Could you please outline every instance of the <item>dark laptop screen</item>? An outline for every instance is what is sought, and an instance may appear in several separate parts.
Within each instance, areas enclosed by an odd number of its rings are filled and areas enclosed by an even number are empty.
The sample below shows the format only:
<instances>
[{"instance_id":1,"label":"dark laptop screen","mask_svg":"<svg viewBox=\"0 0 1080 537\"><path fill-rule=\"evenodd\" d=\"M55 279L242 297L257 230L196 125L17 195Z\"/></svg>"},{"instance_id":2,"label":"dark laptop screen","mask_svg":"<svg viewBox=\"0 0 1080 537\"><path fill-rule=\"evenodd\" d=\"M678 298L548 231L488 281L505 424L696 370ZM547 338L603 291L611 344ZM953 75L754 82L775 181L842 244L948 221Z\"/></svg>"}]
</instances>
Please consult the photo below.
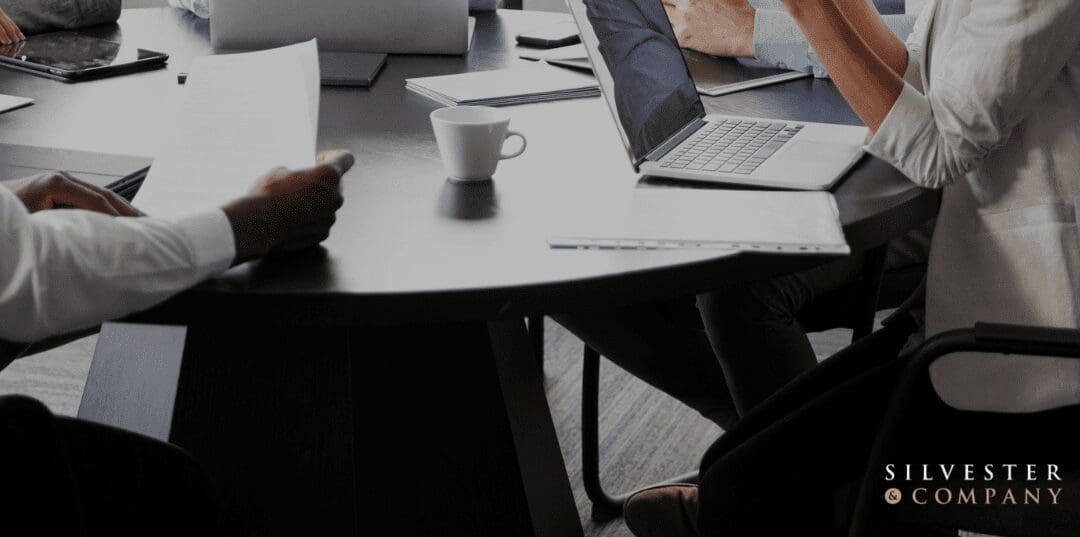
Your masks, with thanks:
<instances>
[{"instance_id":1,"label":"dark laptop screen","mask_svg":"<svg viewBox=\"0 0 1080 537\"><path fill-rule=\"evenodd\" d=\"M590 28L582 28L582 40L587 48L606 98L613 109L632 158L636 163L693 120L706 114L662 4L661 0L574 0L570 3L580 28L587 23ZM596 61L598 54L603 60L603 67Z\"/></svg>"}]
</instances>

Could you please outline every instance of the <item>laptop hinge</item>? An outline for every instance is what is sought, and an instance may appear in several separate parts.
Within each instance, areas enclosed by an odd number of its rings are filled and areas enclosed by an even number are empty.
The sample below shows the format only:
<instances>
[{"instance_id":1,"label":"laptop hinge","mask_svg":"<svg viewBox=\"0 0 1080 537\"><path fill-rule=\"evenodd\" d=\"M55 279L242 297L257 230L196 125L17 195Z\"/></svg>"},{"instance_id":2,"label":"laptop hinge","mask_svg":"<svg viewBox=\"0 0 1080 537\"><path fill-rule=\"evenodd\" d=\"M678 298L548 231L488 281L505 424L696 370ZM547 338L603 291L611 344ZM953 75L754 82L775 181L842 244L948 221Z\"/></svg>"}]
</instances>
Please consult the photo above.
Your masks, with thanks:
<instances>
[{"instance_id":1,"label":"laptop hinge","mask_svg":"<svg viewBox=\"0 0 1080 537\"><path fill-rule=\"evenodd\" d=\"M648 161L657 161L688 138L705 124L703 117L699 117L694 119L648 154L634 162L635 171L640 171L640 165Z\"/></svg>"}]
</instances>

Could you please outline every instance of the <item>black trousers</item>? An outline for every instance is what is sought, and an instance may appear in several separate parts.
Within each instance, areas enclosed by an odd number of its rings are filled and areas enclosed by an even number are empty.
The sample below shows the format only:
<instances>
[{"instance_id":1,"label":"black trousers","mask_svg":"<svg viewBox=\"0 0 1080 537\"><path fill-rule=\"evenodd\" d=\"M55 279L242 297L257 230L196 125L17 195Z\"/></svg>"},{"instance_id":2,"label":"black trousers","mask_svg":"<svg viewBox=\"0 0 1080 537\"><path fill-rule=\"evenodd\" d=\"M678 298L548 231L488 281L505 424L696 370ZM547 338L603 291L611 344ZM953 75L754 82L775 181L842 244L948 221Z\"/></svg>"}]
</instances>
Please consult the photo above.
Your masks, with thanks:
<instances>
[{"instance_id":1,"label":"black trousers","mask_svg":"<svg viewBox=\"0 0 1080 537\"><path fill-rule=\"evenodd\" d=\"M899 321L849 347L772 396L721 437L707 452L701 463L699 527L703 536L792 535L846 535L874 442L905 361L896 359L912 327ZM870 468L871 476L877 476L870 504L876 512L872 535L938 535L925 531L936 529L943 535L955 535L958 529L997 535L1077 535L1080 530L1080 446L1075 435L1062 432L1079 418L1075 407L1030 414L1002 414L960 411L946 406L934 394L928 375L916 390L922 396L901 419L911 423L894 448L894 479L889 481L885 468ZM973 464L979 479L986 464L998 467L995 479L964 481L962 470L954 471L948 480L936 470L942 464ZM1007 480L1001 464L1038 465L1036 482L1018 478ZM884 491L896 487L904 496L899 505L886 505ZM1048 479L1044 472L1049 464L1057 465L1060 481ZM960 504L960 492L975 494L979 504ZM931 465L932 481L920 480L922 464ZM905 481L903 467L913 464L915 480ZM1024 496L1026 489L1041 495L1037 505ZM1003 500L1009 488L1016 495L1018 506ZM984 502L987 488L995 489L993 502ZM1047 488L1061 489L1055 504Z\"/></svg>"},{"instance_id":2,"label":"black trousers","mask_svg":"<svg viewBox=\"0 0 1080 537\"><path fill-rule=\"evenodd\" d=\"M220 533L220 502L209 475L188 453L175 446L119 429L54 415L40 402L25 396L0 396L0 535L174 535L178 536L215 535Z\"/></svg>"},{"instance_id":3,"label":"black trousers","mask_svg":"<svg viewBox=\"0 0 1080 537\"><path fill-rule=\"evenodd\" d=\"M725 429L789 382L819 363L807 337L803 314L808 304L820 305L812 315L818 328L833 327L854 307L851 300L824 300L858 280L864 265L864 257L856 255L811 270L754 283L726 286L701 296L586 313L554 315L554 319L615 364L694 409ZM892 285L891 294L907 297L919 283L915 281L883 282L883 286Z\"/></svg>"}]
</instances>

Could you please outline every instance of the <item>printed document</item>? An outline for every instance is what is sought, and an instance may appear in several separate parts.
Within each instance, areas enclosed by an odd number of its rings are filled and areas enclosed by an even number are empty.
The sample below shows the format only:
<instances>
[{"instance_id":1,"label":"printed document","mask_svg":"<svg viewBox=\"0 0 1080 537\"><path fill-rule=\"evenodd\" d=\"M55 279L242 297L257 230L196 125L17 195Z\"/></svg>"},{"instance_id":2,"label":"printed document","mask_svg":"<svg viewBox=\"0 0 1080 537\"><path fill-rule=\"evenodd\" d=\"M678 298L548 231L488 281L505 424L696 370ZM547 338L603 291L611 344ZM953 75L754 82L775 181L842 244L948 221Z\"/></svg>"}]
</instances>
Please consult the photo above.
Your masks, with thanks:
<instances>
[{"instance_id":1,"label":"printed document","mask_svg":"<svg viewBox=\"0 0 1080 537\"><path fill-rule=\"evenodd\" d=\"M188 94L180 108L173 140L156 157L149 174L135 201L139 208L153 216L171 217L180 216L205 208L218 207L246 193L259 178L276 168L303 169L315 165L320 82L316 42L312 40L298 45L251 53L202 57L192 63L185 89Z\"/></svg>"}]
</instances>

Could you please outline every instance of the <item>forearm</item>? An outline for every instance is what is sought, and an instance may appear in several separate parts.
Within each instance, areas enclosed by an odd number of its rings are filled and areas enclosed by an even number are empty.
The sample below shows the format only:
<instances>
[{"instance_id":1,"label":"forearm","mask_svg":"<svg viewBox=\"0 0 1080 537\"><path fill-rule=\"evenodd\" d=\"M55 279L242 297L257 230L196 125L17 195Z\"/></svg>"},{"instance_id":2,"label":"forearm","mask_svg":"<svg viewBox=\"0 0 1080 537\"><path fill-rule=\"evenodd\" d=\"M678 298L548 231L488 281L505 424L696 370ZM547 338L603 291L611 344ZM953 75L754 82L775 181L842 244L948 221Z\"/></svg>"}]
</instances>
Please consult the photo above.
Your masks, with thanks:
<instances>
[{"instance_id":1,"label":"forearm","mask_svg":"<svg viewBox=\"0 0 1080 537\"><path fill-rule=\"evenodd\" d=\"M760 9L756 12L753 51L755 58L763 63L782 68L800 71L812 71L817 78L825 78L829 76L817 57L812 51L798 24L782 6L780 11ZM887 26L898 39L905 40L913 31L917 17L913 15L883 15L882 18Z\"/></svg>"},{"instance_id":2,"label":"forearm","mask_svg":"<svg viewBox=\"0 0 1080 537\"><path fill-rule=\"evenodd\" d=\"M55 30L74 29L117 21L121 11L121 0L88 0L63 2L40 0L0 0L0 5L26 35Z\"/></svg>"},{"instance_id":3,"label":"forearm","mask_svg":"<svg viewBox=\"0 0 1080 537\"><path fill-rule=\"evenodd\" d=\"M787 8L800 27L849 104L871 130L876 132L888 114L903 88L903 79L892 66L875 53L874 49L863 39L843 13L838 3L847 0L784 0ZM901 74L906 68L906 51L905 57ZM885 30L891 34L887 27L882 26Z\"/></svg>"},{"instance_id":4,"label":"forearm","mask_svg":"<svg viewBox=\"0 0 1080 537\"><path fill-rule=\"evenodd\" d=\"M848 22L855 31L869 47L893 72L902 78L907 68L908 56L906 47L903 40L889 27L873 5L867 0L834 0L835 4L841 11Z\"/></svg>"}]
</instances>

